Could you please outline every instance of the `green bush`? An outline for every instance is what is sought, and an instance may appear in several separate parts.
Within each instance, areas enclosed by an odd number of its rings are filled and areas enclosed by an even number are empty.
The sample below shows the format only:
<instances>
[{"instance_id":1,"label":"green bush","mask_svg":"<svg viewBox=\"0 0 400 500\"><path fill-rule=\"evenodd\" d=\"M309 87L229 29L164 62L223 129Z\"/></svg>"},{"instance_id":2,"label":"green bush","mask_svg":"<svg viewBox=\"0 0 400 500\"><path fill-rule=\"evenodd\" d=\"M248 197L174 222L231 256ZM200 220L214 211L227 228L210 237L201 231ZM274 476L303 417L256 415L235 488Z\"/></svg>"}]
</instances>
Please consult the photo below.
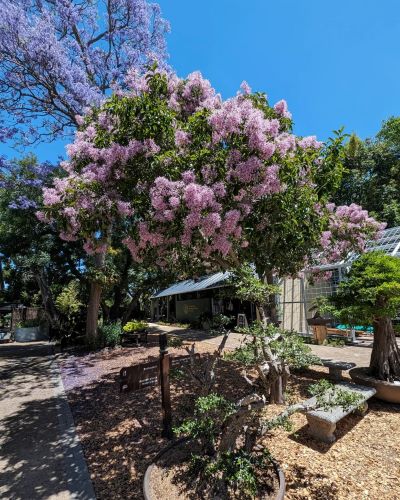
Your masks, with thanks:
<instances>
[{"instance_id":1,"label":"green bush","mask_svg":"<svg viewBox=\"0 0 400 500\"><path fill-rule=\"evenodd\" d=\"M122 331L120 321L115 323L104 324L99 327L99 342L101 347L114 347L121 344Z\"/></svg>"},{"instance_id":2,"label":"green bush","mask_svg":"<svg viewBox=\"0 0 400 500\"><path fill-rule=\"evenodd\" d=\"M31 328L40 326L40 321L37 317L36 319L30 319L20 322L19 322L17 326L20 328Z\"/></svg>"},{"instance_id":3,"label":"green bush","mask_svg":"<svg viewBox=\"0 0 400 500\"><path fill-rule=\"evenodd\" d=\"M134 320L127 323L123 326L123 331L126 333L131 333L143 330L148 327L148 323L144 321L143 321Z\"/></svg>"}]
</instances>

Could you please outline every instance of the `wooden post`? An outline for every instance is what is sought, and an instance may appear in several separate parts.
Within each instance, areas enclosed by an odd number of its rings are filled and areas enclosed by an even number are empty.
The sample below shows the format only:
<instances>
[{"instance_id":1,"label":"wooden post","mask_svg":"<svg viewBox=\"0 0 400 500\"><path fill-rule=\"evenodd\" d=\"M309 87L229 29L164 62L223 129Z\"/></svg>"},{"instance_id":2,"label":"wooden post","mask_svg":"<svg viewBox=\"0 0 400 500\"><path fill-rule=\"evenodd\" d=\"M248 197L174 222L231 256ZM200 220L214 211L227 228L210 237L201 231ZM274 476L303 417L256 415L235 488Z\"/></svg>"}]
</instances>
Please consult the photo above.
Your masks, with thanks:
<instances>
[{"instance_id":1,"label":"wooden post","mask_svg":"<svg viewBox=\"0 0 400 500\"><path fill-rule=\"evenodd\" d=\"M172 416L170 392L170 380L169 376L170 366L170 362L167 344L167 333L161 333L159 337L160 353L160 373L161 393L162 403L163 425L162 436L171 440L173 436L172 427Z\"/></svg>"},{"instance_id":2,"label":"wooden post","mask_svg":"<svg viewBox=\"0 0 400 500\"><path fill-rule=\"evenodd\" d=\"M314 337L318 345L322 345L325 340L326 340L327 336L327 329L326 325L314 325L312 326L314 334Z\"/></svg>"}]
</instances>

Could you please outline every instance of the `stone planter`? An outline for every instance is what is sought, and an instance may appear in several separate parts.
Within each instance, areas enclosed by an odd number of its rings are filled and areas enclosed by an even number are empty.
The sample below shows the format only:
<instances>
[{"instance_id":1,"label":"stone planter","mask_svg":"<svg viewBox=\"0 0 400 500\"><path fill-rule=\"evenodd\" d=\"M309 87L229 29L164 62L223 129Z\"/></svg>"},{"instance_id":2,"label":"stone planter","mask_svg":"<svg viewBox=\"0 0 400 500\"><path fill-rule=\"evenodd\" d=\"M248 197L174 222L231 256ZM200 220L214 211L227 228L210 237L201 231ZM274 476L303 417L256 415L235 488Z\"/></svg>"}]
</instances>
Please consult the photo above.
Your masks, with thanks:
<instances>
[{"instance_id":1,"label":"stone planter","mask_svg":"<svg viewBox=\"0 0 400 500\"><path fill-rule=\"evenodd\" d=\"M369 368L359 367L350 370L349 373L352 379L357 383L361 385L365 385L370 387L374 387L377 391L375 397L387 402L400 404L400 382L393 383L377 379L373 377L368 374Z\"/></svg>"},{"instance_id":2,"label":"stone planter","mask_svg":"<svg viewBox=\"0 0 400 500\"><path fill-rule=\"evenodd\" d=\"M16 328L14 335L15 342L27 342L44 340L48 340L48 335L46 331L39 326L35 327L21 328Z\"/></svg>"},{"instance_id":3,"label":"stone planter","mask_svg":"<svg viewBox=\"0 0 400 500\"><path fill-rule=\"evenodd\" d=\"M156 466L156 462L163 457L170 451L174 448L187 442L187 438L180 438L167 446L157 454L153 461L146 470L143 482L143 495L145 500L160 500L152 493L152 472ZM283 500L285 495L286 485L285 478L283 472L277 463L273 462L274 469L279 483L279 489L276 494L275 500ZM165 500L172 500L167 497L165 497ZM173 500L179 500L176 496Z\"/></svg>"}]
</instances>

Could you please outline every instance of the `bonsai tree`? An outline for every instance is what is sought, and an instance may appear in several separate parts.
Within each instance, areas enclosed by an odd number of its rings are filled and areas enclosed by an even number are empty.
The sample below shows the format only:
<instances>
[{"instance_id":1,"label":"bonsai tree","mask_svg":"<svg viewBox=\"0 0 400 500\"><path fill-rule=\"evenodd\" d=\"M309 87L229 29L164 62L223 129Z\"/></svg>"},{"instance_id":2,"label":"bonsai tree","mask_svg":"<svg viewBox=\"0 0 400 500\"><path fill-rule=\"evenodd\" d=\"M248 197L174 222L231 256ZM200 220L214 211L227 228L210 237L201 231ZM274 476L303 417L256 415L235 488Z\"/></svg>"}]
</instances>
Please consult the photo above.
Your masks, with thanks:
<instances>
[{"instance_id":1,"label":"bonsai tree","mask_svg":"<svg viewBox=\"0 0 400 500\"><path fill-rule=\"evenodd\" d=\"M310 347L306 345L296 332L281 329L271 324L257 321L249 327L242 329L242 333L252 338L252 342L244 343L231 353L226 354L226 358L236 361L243 365L242 374L247 382L255 389L267 397L270 403L284 404L285 400L284 394L291 368L305 368L312 364L321 364L320 358L312 354ZM256 377L249 377L246 371L253 368L257 374Z\"/></svg>"},{"instance_id":2,"label":"bonsai tree","mask_svg":"<svg viewBox=\"0 0 400 500\"><path fill-rule=\"evenodd\" d=\"M258 442L273 429L280 428L291 430L290 418L294 413L320 409L326 410L337 406L346 409L360 403L360 396L347 390L335 387L324 379L309 387L310 394L316 397L311 402L294 404L288 407L277 416L269 418L263 413L266 403L265 399L256 393L249 394L237 402L230 401L215 391L201 396L195 401L192 416L173 429L176 434L185 436L190 439L191 457L189 467L189 473L192 477L198 495L204 498L260 498L268 480L267 467L271 465L272 456L267 448ZM197 443L197 447L193 447L193 443Z\"/></svg>"},{"instance_id":3,"label":"bonsai tree","mask_svg":"<svg viewBox=\"0 0 400 500\"><path fill-rule=\"evenodd\" d=\"M247 382L256 387L273 403L283 404L287 379L290 374L290 367L303 367L313 364L319 364L321 360L312 354L310 349L295 332L281 329L268 321L265 311L270 305L276 294L280 292L279 286L269 284L259 278L252 266L246 264L233 272L229 280L231 286L223 293L229 296L234 296L240 300L252 302L255 306L261 319L249 327L241 329L242 333L252 338L252 342L243 344L227 357L238 361L244 365L243 374ZM246 371L248 367L254 368L257 373L257 378L253 381L247 375Z\"/></svg>"},{"instance_id":4,"label":"bonsai tree","mask_svg":"<svg viewBox=\"0 0 400 500\"><path fill-rule=\"evenodd\" d=\"M342 282L338 289L337 295L332 297L331 301L337 309L337 313L344 320L353 324L357 322L364 325L371 322L374 329L374 339L370 365L371 374L379 379L389 381L400 380L400 350L396 342L395 334L392 322L392 318L397 315L400 308L400 259L395 257L386 255L380 252L371 252L363 255L353 264L346 281Z\"/></svg>"}]
</instances>

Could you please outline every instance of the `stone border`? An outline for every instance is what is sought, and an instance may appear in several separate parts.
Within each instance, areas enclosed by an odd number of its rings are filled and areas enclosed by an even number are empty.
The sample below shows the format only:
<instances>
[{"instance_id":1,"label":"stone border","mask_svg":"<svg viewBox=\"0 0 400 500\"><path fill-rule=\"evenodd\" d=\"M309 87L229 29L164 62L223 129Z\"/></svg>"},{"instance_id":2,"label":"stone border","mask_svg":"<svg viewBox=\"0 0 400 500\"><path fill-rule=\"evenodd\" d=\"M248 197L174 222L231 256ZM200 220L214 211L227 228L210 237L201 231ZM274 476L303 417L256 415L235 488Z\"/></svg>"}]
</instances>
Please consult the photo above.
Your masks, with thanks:
<instances>
[{"instance_id":1,"label":"stone border","mask_svg":"<svg viewBox=\"0 0 400 500\"><path fill-rule=\"evenodd\" d=\"M50 368L52 377L54 382L54 393L57 400L58 416L61 437L60 441L63 449L63 454L67 484L70 494L72 500L96 500L96 497L80 442L76 432L73 418L62 381L60 369L57 358L54 352L54 346L50 344L49 355L51 358Z\"/></svg>"}]
</instances>

